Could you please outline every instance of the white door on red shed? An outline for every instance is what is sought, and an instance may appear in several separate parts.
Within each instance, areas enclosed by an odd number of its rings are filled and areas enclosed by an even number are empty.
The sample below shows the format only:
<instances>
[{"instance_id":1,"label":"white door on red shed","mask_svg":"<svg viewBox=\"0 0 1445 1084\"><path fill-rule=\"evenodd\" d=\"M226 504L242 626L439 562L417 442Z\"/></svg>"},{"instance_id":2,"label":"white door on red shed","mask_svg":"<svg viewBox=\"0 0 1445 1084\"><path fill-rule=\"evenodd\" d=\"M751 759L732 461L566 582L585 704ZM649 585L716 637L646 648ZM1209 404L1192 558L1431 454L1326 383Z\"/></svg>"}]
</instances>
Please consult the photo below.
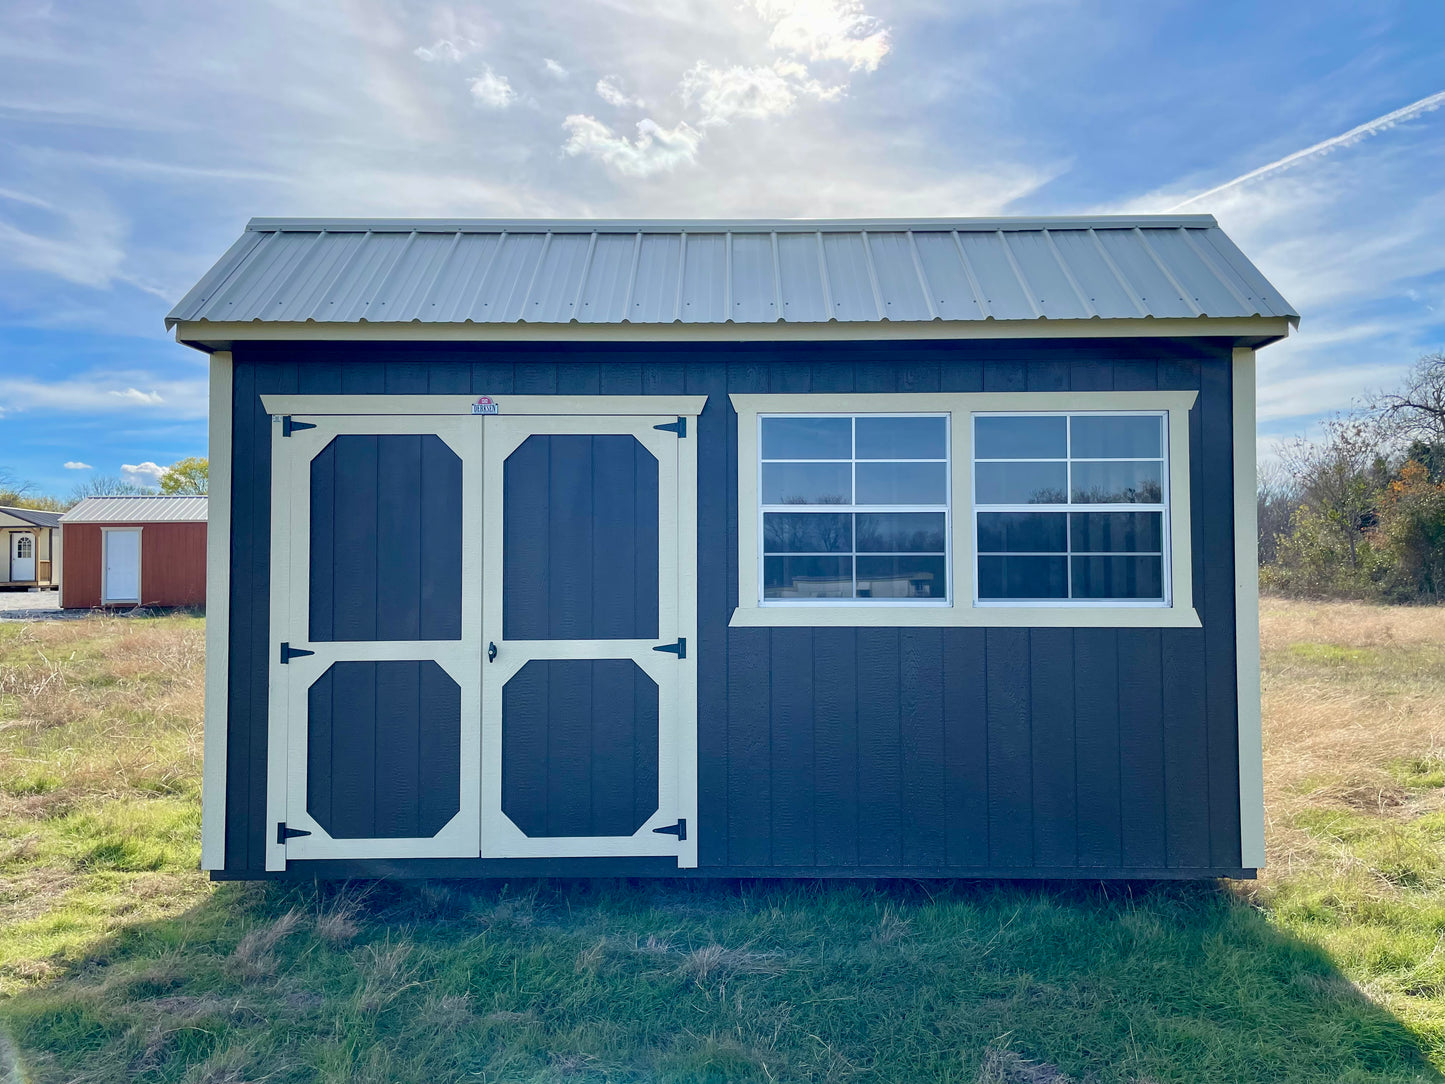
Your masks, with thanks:
<instances>
[{"instance_id":1,"label":"white door on red shed","mask_svg":"<svg viewBox=\"0 0 1445 1084\"><path fill-rule=\"evenodd\" d=\"M139 602L140 558L140 529L109 529L103 531L103 569L102 602Z\"/></svg>"}]
</instances>

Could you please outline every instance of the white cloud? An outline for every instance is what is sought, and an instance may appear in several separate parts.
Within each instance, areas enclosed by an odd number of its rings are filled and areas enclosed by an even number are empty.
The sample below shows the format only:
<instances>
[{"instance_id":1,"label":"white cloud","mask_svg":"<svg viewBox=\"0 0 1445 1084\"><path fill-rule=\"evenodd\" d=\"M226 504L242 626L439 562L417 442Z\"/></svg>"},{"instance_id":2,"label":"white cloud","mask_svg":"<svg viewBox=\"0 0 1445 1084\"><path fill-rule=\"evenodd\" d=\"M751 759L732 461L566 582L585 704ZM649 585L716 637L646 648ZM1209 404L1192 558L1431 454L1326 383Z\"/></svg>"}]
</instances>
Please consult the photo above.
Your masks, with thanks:
<instances>
[{"instance_id":1,"label":"white cloud","mask_svg":"<svg viewBox=\"0 0 1445 1084\"><path fill-rule=\"evenodd\" d=\"M642 177L671 170L694 161L703 135L683 121L671 129L663 128L650 118L637 122L638 138L631 140L615 133L604 123L589 115L572 114L562 122L569 135L562 151L571 156L584 155L598 160L627 176Z\"/></svg>"},{"instance_id":2,"label":"white cloud","mask_svg":"<svg viewBox=\"0 0 1445 1084\"><path fill-rule=\"evenodd\" d=\"M800 94L824 100L836 100L845 90L843 86L826 87L811 78L803 65L790 61L779 61L771 66L714 68L702 60L684 74L680 87L684 102L699 109L701 126L725 124L736 118L761 119L786 114L793 109Z\"/></svg>"},{"instance_id":3,"label":"white cloud","mask_svg":"<svg viewBox=\"0 0 1445 1084\"><path fill-rule=\"evenodd\" d=\"M469 81L470 93L477 103L486 107L496 109L504 109L511 105L517 95L506 77L495 72L488 65L481 75L473 78Z\"/></svg>"},{"instance_id":4,"label":"white cloud","mask_svg":"<svg viewBox=\"0 0 1445 1084\"><path fill-rule=\"evenodd\" d=\"M440 39L431 46L421 46L413 50L413 55L429 63L439 61L456 63L475 52L481 45L477 42L464 37L455 41L450 39Z\"/></svg>"},{"instance_id":5,"label":"white cloud","mask_svg":"<svg viewBox=\"0 0 1445 1084\"><path fill-rule=\"evenodd\" d=\"M143 486L153 486L158 484L163 475L167 472L167 468L149 460L138 464L122 464L121 471L123 479L131 484Z\"/></svg>"},{"instance_id":6,"label":"white cloud","mask_svg":"<svg viewBox=\"0 0 1445 1084\"><path fill-rule=\"evenodd\" d=\"M610 75L598 80L595 87L596 93L608 104L618 108L634 107L641 108L646 104L641 98L629 96L622 88L618 77Z\"/></svg>"},{"instance_id":7,"label":"white cloud","mask_svg":"<svg viewBox=\"0 0 1445 1084\"><path fill-rule=\"evenodd\" d=\"M0 401L16 412L31 411L50 413L91 413L101 417L135 411L154 412L169 418L204 418L208 411L206 380L166 380L166 396L155 390L143 390L135 385L155 378L143 373L111 373L91 372L52 382L0 376Z\"/></svg>"},{"instance_id":8,"label":"white cloud","mask_svg":"<svg viewBox=\"0 0 1445 1084\"><path fill-rule=\"evenodd\" d=\"M143 405L158 405L165 401L158 391L145 392L133 387L128 387L123 389L109 390L106 394L128 402Z\"/></svg>"},{"instance_id":9,"label":"white cloud","mask_svg":"<svg viewBox=\"0 0 1445 1084\"><path fill-rule=\"evenodd\" d=\"M860 0L750 0L751 5L763 19L773 24L769 41L773 48L813 60L843 61L853 70L875 71L891 48L891 36L887 27L877 18L867 14Z\"/></svg>"},{"instance_id":10,"label":"white cloud","mask_svg":"<svg viewBox=\"0 0 1445 1084\"><path fill-rule=\"evenodd\" d=\"M94 468L91 465L80 461L66 461L63 465L64 469L69 470L89 470Z\"/></svg>"},{"instance_id":11,"label":"white cloud","mask_svg":"<svg viewBox=\"0 0 1445 1084\"><path fill-rule=\"evenodd\" d=\"M564 80L568 78L569 74L568 69L554 59L550 58L543 58L543 70L548 74L559 80Z\"/></svg>"}]
</instances>

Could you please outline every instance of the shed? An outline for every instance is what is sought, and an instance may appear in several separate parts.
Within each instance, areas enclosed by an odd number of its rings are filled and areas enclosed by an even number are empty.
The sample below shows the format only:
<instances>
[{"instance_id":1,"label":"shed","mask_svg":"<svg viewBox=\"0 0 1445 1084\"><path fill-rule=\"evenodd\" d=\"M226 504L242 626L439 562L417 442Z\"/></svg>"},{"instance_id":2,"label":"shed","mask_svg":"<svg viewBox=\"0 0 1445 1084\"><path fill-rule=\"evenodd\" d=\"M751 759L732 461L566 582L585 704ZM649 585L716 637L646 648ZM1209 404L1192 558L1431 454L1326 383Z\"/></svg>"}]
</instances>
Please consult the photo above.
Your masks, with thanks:
<instances>
[{"instance_id":1,"label":"shed","mask_svg":"<svg viewBox=\"0 0 1445 1084\"><path fill-rule=\"evenodd\" d=\"M81 501L61 517L62 535L70 558L60 600L63 608L88 608L120 606L201 607L206 601L207 496L140 495L91 497Z\"/></svg>"},{"instance_id":2,"label":"shed","mask_svg":"<svg viewBox=\"0 0 1445 1084\"><path fill-rule=\"evenodd\" d=\"M597 221L257 220L166 318L180 342L211 354L211 523L202 865L217 878L510 875L1193 878L1252 875L1264 861L1255 538L1255 350L1287 336L1298 315L1207 215L903 221Z\"/></svg>"},{"instance_id":3,"label":"shed","mask_svg":"<svg viewBox=\"0 0 1445 1084\"><path fill-rule=\"evenodd\" d=\"M60 513L26 508L0 506L0 589L57 588L61 578Z\"/></svg>"}]
</instances>

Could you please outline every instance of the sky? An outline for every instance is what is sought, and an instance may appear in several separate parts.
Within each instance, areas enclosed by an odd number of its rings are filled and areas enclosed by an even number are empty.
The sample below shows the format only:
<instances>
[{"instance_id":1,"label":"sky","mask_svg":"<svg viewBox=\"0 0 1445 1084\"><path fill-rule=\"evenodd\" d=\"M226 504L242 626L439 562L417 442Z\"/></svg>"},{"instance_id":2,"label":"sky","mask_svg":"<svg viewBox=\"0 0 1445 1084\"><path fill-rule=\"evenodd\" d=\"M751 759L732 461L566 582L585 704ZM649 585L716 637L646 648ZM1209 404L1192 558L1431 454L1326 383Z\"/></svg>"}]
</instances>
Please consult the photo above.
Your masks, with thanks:
<instances>
[{"instance_id":1,"label":"sky","mask_svg":"<svg viewBox=\"0 0 1445 1084\"><path fill-rule=\"evenodd\" d=\"M1260 353L1260 432L1264 449L1401 375L1421 354L1445 350L1445 4L1438 0L1279 0L1261 3L1109 0L493 0L476 4L365 0L249 0L235 4L8 0L0 6L0 469L60 496L95 474L152 483L162 465L206 451L206 357L171 340L162 318L255 216L516 217L924 217L1187 211L1211 213L1304 316L1299 334Z\"/></svg>"}]
</instances>

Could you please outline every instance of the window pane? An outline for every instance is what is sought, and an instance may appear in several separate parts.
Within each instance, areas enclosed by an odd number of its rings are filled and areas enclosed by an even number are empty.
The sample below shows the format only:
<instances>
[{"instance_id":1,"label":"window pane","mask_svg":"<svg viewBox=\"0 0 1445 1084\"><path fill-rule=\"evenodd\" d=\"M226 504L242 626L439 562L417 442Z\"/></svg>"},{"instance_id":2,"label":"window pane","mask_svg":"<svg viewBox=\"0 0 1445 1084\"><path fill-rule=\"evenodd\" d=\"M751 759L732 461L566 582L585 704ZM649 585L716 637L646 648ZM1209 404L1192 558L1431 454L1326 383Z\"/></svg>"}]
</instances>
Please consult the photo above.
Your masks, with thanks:
<instances>
[{"instance_id":1,"label":"window pane","mask_svg":"<svg viewBox=\"0 0 1445 1084\"><path fill-rule=\"evenodd\" d=\"M848 598L853 594L852 557L764 557L764 598L771 599Z\"/></svg>"},{"instance_id":2,"label":"window pane","mask_svg":"<svg viewBox=\"0 0 1445 1084\"><path fill-rule=\"evenodd\" d=\"M858 593L860 598L947 598L945 558L941 556L904 555L879 557L857 557Z\"/></svg>"},{"instance_id":3,"label":"window pane","mask_svg":"<svg viewBox=\"0 0 1445 1084\"><path fill-rule=\"evenodd\" d=\"M1033 416L999 417L986 416L975 418L975 457L981 459L1011 459L1064 458L1067 453L1066 418L1061 416Z\"/></svg>"},{"instance_id":4,"label":"window pane","mask_svg":"<svg viewBox=\"0 0 1445 1084\"><path fill-rule=\"evenodd\" d=\"M1071 455L1076 458L1156 458L1162 456L1162 419L1158 416L1115 416L1076 416L1071 419L1072 429Z\"/></svg>"},{"instance_id":5,"label":"window pane","mask_svg":"<svg viewBox=\"0 0 1445 1084\"><path fill-rule=\"evenodd\" d=\"M1071 534L1071 549L1076 552L1109 552L1118 553L1162 551L1162 512L1076 512L1069 514Z\"/></svg>"},{"instance_id":6,"label":"window pane","mask_svg":"<svg viewBox=\"0 0 1445 1084\"><path fill-rule=\"evenodd\" d=\"M766 553L820 553L849 552L852 548L852 513L764 513L764 549Z\"/></svg>"},{"instance_id":7,"label":"window pane","mask_svg":"<svg viewBox=\"0 0 1445 1084\"><path fill-rule=\"evenodd\" d=\"M1060 463L977 463L975 478L976 487L975 502L981 504L1067 504L1068 464Z\"/></svg>"},{"instance_id":8,"label":"window pane","mask_svg":"<svg viewBox=\"0 0 1445 1084\"><path fill-rule=\"evenodd\" d=\"M846 417L787 418L765 416L762 420L762 459L850 459L852 454L852 419Z\"/></svg>"},{"instance_id":9,"label":"window pane","mask_svg":"<svg viewBox=\"0 0 1445 1084\"><path fill-rule=\"evenodd\" d=\"M761 499L763 504L850 504L852 464L846 463L764 463L762 469Z\"/></svg>"},{"instance_id":10,"label":"window pane","mask_svg":"<svg viewBox=\"0 0 1445 1084\"><path fill-rule=\"evenodd\" d=\"M856 421L857 446L856 455L858 459L943 459L947 456L946 419L942 417L859 417Z\"/></svg>"},{"instance_id":11,"label":"window pane","mask_svg":"<svg viewBox=\"0 0 1445 1084\"><path fill-rule=\"evenodd\" d=\"M1073 503L1134 503L1155 504L1162 503L1162 483L1161 462L1074 462L1073 467Z\"/></svg>"},{"instance_id":12,"label":"window pane","mask_svg":"<svg viewBox=\"0 0 1445 1084\"><path fill-rule=\"evenodd\" d=\"M1073 557L1073 593L1076 598L1162 599L1162 557Z\"/></svg>"},{"instance_id":13,"label":"window pane","mask_svg":"<svg viewBox=\"0 0 1445 1084\"><path fill-rule=\"evenodd\" d=\"M861 505L874 504L907 504L942 505L947 503L946 463L858 463L857 468L857 489L856 502Z\"/></svg>"},{"instance_id":14,"label":"window pane","mask_svg":"<svg viewBox=\"0 0 1445 1084\"><path fill-rule=\"evenodd\" d=\"M1067 557L1061 556L981 556L978 561L978 590L980 599L1050 599L1067 597Z\"/></svg>"},{"instance_id":15,"label":"window pane","mask_svg":"<svg viewBox=\"0 0 1445 1084\"><path fill-rule=\"evenodd\" d=\"M857 516L857 549L861 552L943 552L945 548L945 513L884 513L874 514L862 513Z\"/></svg>"},{"instance_id":16,"label":"window pane","mask_svg":"<svg viewBox=\"0 0 1445 1084\"><path fill-rule=\"evenodd\" d=\"M978 551L984 553L1012 552L1053 553L1066 553L1066 513L979 513L978 518Z\"/></svg>"}]
</instances>

